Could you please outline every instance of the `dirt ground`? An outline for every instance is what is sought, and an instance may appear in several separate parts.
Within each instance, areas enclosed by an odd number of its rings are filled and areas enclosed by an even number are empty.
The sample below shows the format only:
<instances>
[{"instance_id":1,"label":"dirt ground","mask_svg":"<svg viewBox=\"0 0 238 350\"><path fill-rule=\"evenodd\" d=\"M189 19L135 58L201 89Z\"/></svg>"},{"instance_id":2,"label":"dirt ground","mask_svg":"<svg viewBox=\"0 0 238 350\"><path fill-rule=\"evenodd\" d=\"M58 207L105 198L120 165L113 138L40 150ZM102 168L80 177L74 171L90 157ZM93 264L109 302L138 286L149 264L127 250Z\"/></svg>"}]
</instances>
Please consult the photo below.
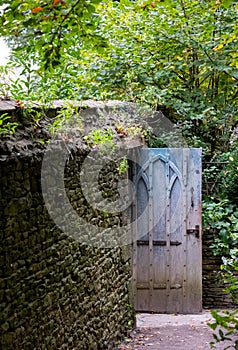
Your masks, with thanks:
<instances>
[{"instance_id":1,"label":"dirt ground","mask_svg":"<svg viewBox=\"0 0 238 350\"><path fill-rule=\"evenodd\" d=\"M173 315L137 314L137 327L125 341L114 349L117 350L125 350L129 349L140 350L174 350L178 349L185 350L197 350L202 349L207 350L211 349L210 342L214 341L213 332L206 324L212 320L209 312L207 311L199 315ZM232 342L226 342L222 342L216 345L215 349L223 350L228 346L232 346ZM235 347L231 347L230 349L235 349Z\"/></svg>"}]
</instances>

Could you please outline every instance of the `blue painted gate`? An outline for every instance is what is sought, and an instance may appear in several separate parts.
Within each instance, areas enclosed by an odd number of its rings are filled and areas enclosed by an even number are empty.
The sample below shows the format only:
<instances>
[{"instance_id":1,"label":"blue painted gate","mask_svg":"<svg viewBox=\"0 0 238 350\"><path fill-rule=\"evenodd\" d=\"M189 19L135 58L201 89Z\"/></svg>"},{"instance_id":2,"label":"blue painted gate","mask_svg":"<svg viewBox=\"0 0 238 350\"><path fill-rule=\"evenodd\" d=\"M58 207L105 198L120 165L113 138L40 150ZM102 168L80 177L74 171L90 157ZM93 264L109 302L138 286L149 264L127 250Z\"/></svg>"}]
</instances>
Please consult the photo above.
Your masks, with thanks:
<instances>
[{"instance_id":1,"label":"blue painted gate","mask_svg":"<svg viewBox=\"0 0 238 350\"><path fill-rule=\"evenodd\" d=\"M133 204L134 227L133 232L134 237L133 252L133 270L135 306L137 311L169 313L198 313L202 311L202 259L201 224L201 149L149 149L144 148L139 151L138 164L135 166L133 180L136 187L136 198Z\"/></svg>"}]
</instances>

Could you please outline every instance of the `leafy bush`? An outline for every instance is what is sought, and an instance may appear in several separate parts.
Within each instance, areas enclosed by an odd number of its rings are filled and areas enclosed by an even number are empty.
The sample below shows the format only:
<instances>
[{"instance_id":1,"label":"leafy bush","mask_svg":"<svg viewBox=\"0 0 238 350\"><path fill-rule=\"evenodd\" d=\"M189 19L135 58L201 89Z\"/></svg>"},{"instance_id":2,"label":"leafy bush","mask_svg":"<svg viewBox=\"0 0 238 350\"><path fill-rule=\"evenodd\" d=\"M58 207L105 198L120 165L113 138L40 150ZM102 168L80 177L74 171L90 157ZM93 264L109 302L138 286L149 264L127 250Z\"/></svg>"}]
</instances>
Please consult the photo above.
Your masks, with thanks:
<instances>
[{"instance_id":1,"label":"leafy bush","mask_svg":"<svg viewBox=\"0 0 238 350\"><path fill-rule=\"evenodd\" d=\"M224 192L227 198L233 203L237 205L238 201L238 140L236 139L232 144L232 152L230 152L229 159L229 163L224 175Z\"/></svg>"},{"instance_id":2,"label":"leafy bush","mask_svg":"<svg viewBox=\"0 0 238 350\"><path fill-rule=\"evenodd\" d=\"M228 284L228 286L226 289L227 292L231 294L234 300L234 301L238 303L238 249L237 247L235 248L230 250L230 256L228 257L223 257L223 263L221 267L221 268L223 272L224 282ZM237 235L238 237L238 232Z\"/></svg>"},{"instance_id":3,"label":"leafy bush","mask_svg":"<svg viewBox=\"0 0 238 350\"><path fill-rule=\"evenodd\" d=\"M232 344L223 350L232 348L237 350L238 348L238 339L234 339L234 337L238 336L238 310L230 311L220 311L212 310L211 313L215 320L215 322L207 324L214 330L218 329L219 327L218 336L217 334L213 334L214 340L215 341L210 343L211 347L214 348L216 343L219 343L226 340L227 340L233 343Z\"/></svg>"},{"instance_id":4,"label":"leafy bush","mask_svg":"<svg viewBox=\"0 0 238 350\"><path fill-rule=\"evenodd\" d=\"M210 230L211 229L217 233L217 237L215 238L214 242L211 246L215 255L220 255L229 256L231 249L237 246L238 242L238 208L227 199L224 199L218 202L214 197L210 197L209 202L208 200L203 203L203 223L204 229Z\"/></svg>"},{"instance_id":5,"label":"leafy bush","mask_svg":"<svg viewBox=\"0 0 238 350\"><path fill-rule=\"evenodd\" d=\"M222 256L222 261L221 270L223 279L227 286L225 291L230 294L235 302L238 302L238 213L238 208L237 204L238 192L238 182L237 178L238 162L238 154L235 142L230 145L230 150L219 158L228 162L221 171L217 171L217 167L214 165L217 177L220 181L215 197L207 196L203 204L203 219L204 229L213 230L217 235L211 247L214 254ZM228 311L217 311L213 310L211 313L215 321L208 325L214 330L218 329L218 333L213 333L214 341L210 344L213 349L216 343L220 343L226 340L232 343L224 349L238 349L238 310Z\"/></svg>"},{"instance_id":6,"label":"leafy bush","mask_svg":"<svg viewBox=\"0 0 238 350\"><path fill-rule=\"evenodd\" d=\"M207 229L211 228L217 232L217 236L211 246L215 255L222 255L223 264L221 265L222 277L227 286L225 291L231 295L235 302L238 302L238 247L237 249L238 241L238 208L227 199L225 199L220 202L208 202L204 203L204 223ZM238 310L228 311L217 311L213 310L211 313L214 319L213 323L207 324L214 330L219 329L218 334L213 333L214 341L210 344L213 349L217 343L227 340L233 344L225 348L226 349L233 348L237 350L238 348L238 339L234 339L234 337L238 336Z\"/></svg>"}]
</instances>

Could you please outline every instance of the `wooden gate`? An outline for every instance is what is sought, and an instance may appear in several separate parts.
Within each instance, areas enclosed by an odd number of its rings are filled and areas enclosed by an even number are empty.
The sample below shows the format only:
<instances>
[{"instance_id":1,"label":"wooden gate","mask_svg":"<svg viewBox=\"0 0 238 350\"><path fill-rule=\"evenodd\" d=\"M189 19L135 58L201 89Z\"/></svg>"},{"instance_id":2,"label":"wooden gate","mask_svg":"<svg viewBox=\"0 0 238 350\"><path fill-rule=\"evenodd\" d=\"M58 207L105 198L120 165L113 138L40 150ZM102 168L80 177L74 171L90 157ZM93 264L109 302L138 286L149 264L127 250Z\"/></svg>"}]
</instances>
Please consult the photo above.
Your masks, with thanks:
<instances>
[{"instance_id":1,"label":"wooden gate","mask_svg":"<svg viewBox=\"0 0 238 350\"><path fill-rule=\"evenodd\" d=\"M134 170L134 183L136 187L136 198L133 204L134 227L133 232L134 237L133 250L133 270L135 307L137 311L165 313L198 313L202 311L202 264L201 241L201 149L140 149L139 158Z\"/></svg>"}]
</instances>

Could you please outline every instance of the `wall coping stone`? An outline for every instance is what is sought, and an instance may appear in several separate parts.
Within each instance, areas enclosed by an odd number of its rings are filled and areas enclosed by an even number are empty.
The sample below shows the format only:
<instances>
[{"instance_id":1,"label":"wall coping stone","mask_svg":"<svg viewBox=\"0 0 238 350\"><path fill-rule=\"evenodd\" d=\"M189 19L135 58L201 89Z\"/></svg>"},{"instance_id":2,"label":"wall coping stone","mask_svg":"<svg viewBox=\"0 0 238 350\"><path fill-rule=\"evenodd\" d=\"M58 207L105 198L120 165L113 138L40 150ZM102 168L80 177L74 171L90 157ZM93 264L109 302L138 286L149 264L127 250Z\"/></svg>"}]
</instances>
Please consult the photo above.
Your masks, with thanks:
<instances>
[{"instance_id":1,"label":"wall coping stone","mask_svg":"<svg viewBox=\"0 0 238 350\"><path fill-rule=\"evenodd\" d=\"M130 120L136 122L134 115L136 110L138 114L136 103L118 101L118 100L99 101L89 100L82 101L66 100L55 100L45 105L38 102L24 102L12 100L0 100L0 115L8 112L11 117L10 122L17 122L18 126L13 134L9 135L3 135L0 145L0 161L4 161L7 159L17 157L28 157L34 154L41 154L46 150L48 140L53 139L48 127L56 117L59 110L70 104L75 107L79 108L78 112L83 121L85 135L93 128L107 129L108 127L115 128L117 122L124 120L128 123ZM44 116L36 124L33 118L27 118L21 113L29 109L31 111L42 109ZM82 136L78 138L68 146L81 151L85 152L89 149ZM141 138L133 138L132 148L141 146ZM119 141L127 138L127 137L120 134ZM101 114L108 116L106 119L100 117ZM132 139L128 137L128 148Z\"/></svg>"}]
</instances>

